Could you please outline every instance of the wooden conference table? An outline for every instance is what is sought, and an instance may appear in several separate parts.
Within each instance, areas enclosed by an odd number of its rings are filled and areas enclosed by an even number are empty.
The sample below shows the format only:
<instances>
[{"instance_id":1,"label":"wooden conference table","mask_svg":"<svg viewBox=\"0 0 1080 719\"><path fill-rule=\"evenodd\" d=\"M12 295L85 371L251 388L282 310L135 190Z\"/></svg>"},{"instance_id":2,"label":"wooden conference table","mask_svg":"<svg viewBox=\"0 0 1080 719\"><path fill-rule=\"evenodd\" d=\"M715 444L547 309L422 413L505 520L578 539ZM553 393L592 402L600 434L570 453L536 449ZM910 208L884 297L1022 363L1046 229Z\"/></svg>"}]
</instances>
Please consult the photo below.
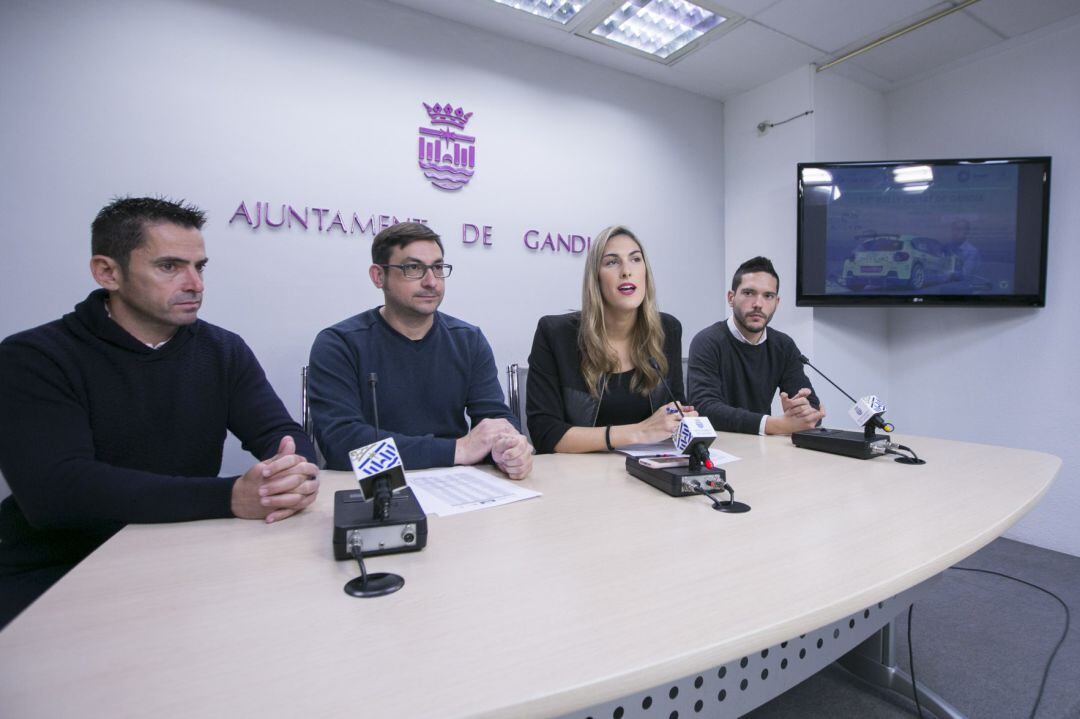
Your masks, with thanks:
<instances>
[{"instance_id":1,"label":"wooden conference table","mask_svg":"<svg viewBox=\"0 0 1080 719\"><path fill-rule=\"evenodd\" d=\"M902 466L885 457L861 461L795 448L788 438L721 434L716 445L743 459L725 466L739 498L754 507L747 515L715 513L703 497L672 498L625 474L622 455L539 456L527 485L544 493L537 499L446 518L431 517L428 547L421 552L369 559L369 571L396 571L407 579L400 593L377 599L353 599L341 589L357 572L356 562L334 562L331 547L333 491L354 486L348 474L325 472L319 500L307 512L276 525L237 520L128 526L0 633L0 706L7 717L467 717L543 717L567 715L623 716L603 703L631 695L635 712L666 717L667 689L642 701L640 691L668 686L694 692L694 674L784 645L834 622L846 627L872 608L934 576L996 538L1040 500L1060 468L1060 459L1043 453L915 437L899 438L929 461L925 466Z\"/></svg>"}]
</instances>

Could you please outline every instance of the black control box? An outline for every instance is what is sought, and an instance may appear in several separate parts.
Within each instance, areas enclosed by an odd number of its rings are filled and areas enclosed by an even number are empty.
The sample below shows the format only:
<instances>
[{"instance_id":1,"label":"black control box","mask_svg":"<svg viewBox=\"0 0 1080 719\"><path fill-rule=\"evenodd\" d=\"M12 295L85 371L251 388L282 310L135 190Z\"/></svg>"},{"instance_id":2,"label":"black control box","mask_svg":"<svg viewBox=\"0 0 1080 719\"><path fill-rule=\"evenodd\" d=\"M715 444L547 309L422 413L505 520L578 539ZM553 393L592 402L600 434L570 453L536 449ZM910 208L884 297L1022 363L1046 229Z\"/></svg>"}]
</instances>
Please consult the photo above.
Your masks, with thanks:
<instances>
[{"instance_id":1,"label":"black control box","mask_svg":"<svg viewBox=\"0 0 1080 719\"><path fill-rule=\"evenodd\" d=\"M373 519L374 501L365 501L364 494L359 489L335 491L333 542L334 557L339 560L351 559L350 548L355 532L361 542L364 557L421 550L426 546L428 531L427 518L411 489L407 487L393 493L389 519L382 521Z\"/></svg>"},{"instance_id":2,"label":"black control box","mask_svg":"<svg viewBox=\"0 0 1080 719\"><path fill-rule=\"evenodd\" d=\"M850 431L819 428L792 433L791 438L794 445L799 447L862 459L869 459L884 454L889 441L886 437L879 437L872 435L868 438L864 431Z\"/></svg>"},{"instance_id":3,"label":"black control box","mask_svg":"<svg viewBox=\"0 0 1080 719\"><path fill-rule=\"evenodd\" d=\"M693 486L693 482L698 482L707 493L721 492L726 480L726 472L719 468L694 470L684 467L655 468L642 465L640 460L658 459L651 457L637 457L627 456L625 468L629 474L649 484L670 496L679 497L696 495L702 493Z\"/></svg>"}]
</instances>

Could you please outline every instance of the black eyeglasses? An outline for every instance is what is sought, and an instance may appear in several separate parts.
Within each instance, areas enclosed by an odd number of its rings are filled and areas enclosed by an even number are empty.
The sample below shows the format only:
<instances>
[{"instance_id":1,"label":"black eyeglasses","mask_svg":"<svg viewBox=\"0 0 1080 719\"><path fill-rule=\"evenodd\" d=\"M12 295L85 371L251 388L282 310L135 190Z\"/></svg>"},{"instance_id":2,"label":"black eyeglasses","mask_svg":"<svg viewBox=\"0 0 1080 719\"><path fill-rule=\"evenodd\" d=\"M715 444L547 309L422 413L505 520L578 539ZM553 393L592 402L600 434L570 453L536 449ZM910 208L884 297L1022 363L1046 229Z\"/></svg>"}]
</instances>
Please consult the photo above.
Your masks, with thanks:
<instances>
[{"instance_id":1,"label":"black eyeglasses","mask_svg":"<svg viewBox=\"0 0 1080 719\"><path fill-rule=\"evenodd\" d=\"M422 279L430 269L435 278L444 279L450 276L453 268L451 264L440 263L428 265L421 263L385 264L379 265L384 268L397 267L406 279L416 280Z\"/></svg>"}]
</instances>

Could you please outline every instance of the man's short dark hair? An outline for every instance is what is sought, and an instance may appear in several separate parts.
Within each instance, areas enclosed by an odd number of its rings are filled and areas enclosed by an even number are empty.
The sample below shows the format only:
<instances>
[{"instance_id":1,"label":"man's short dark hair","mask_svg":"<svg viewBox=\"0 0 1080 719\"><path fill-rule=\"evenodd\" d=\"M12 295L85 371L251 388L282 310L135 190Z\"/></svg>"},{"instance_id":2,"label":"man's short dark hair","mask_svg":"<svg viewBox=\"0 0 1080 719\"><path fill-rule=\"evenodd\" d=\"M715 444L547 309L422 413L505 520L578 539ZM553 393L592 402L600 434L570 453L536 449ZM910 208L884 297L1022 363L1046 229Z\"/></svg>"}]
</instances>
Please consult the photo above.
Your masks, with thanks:
<instances>
[{"instance_id":1,"label":"man's short dark hair","mask_svg":"<svg viewBox=\"0 0 1080 719\"><path fill-rule=\"evenodd\" d=\"M201 230L205 222L205 212L183 200L174 201L163 198L141 197L124 197L115 199L99 211L92 224L92 254L110 257L118 263L123 270L127 269L131 252L141 246L147 240L144 230L148 224L167 222L187 228Z\"/></svg>"},{"instance_id":2,"label":"man's short dark hair","mask_svg":"<svg viewBox=\"0 0 1080 719\"><path fill-rule=\"evenodd\" d=\"M371 251L373 264L381 265L387 264L395 247L404 247L416 241L432 241L438 245L440 252L444 252L440 236L428 227L420 223L406 222L393 225L379 232L372 241Z\"/></svg>"},{"instance_id":3,"label":"man's short dark hair","mask_svg":"<svg viewBox=\"0 0 1080 719\"><path fill-rule=\"evenodd\" d=\"M779 288L779 277L772 263L768 258L761 256L757 256L741 264L734 274L731 288L732 292L738 291L743 276L750 273L765 272L772 275L777 280L777 291Z\"/></svg>"}]
</instances>

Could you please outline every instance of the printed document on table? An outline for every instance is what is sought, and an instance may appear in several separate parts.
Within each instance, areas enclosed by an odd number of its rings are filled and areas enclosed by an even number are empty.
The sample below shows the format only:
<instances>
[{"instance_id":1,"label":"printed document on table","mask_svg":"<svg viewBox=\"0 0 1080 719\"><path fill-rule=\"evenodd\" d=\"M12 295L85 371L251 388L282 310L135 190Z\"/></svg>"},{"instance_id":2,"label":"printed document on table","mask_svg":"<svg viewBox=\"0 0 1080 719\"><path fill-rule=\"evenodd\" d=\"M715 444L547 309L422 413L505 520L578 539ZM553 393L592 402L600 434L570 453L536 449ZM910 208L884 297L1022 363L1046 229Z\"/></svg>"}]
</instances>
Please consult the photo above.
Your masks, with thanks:
<instances>
[{"instance_id":1,"label":"printed document on table","mask_svg":"<svg viewBox=\"0 0 1080 719\"><path fill-rule=\"evenodd\" d=\"M519 484L493 476L472 467L455 467L451 468L414 471L407 472L407 483L413 490L425 513L446 516L492 507L541 496L540 492L525 488Z\"/></svg>"},{"instance_id":2,"label":"printed document on table","mask_svg":"<svg viewBox=\"0 0 1080 719\"><path fill-rule=\"evenodd\" d=\"M669 440L661 443L651 444L636 444L618 448L617 452L635 457L652 456L677 456L681 455ZM709 451L713 464L717 466L739 460L740 458L715 447L710 447Z\"/></svg>"}]
</instances>

